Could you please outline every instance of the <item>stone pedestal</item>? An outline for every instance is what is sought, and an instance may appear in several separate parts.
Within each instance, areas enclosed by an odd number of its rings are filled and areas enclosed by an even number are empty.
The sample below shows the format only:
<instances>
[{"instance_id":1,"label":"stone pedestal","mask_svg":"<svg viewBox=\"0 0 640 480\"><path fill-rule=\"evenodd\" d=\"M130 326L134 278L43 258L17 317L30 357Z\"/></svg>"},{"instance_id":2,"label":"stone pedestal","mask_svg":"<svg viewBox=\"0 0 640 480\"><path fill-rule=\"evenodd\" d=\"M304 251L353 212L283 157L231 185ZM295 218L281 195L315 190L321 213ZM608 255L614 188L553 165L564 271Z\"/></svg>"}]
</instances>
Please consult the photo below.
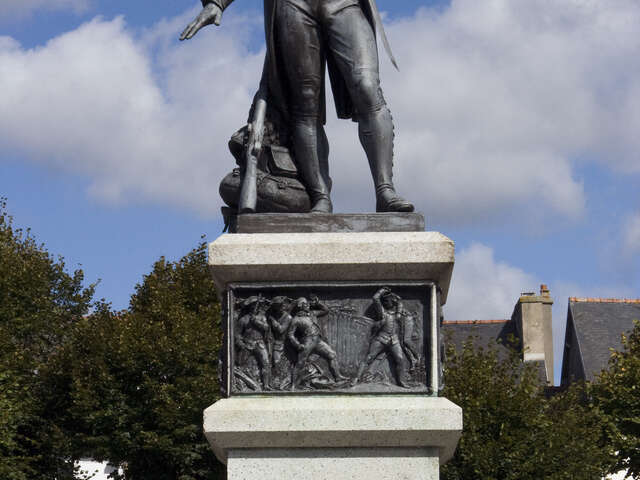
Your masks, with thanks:
<instances>
[{"instance_id":1,"label":"stone pedestal","mask_svg":"<svg viewBox=\"0 0 640 480\"><path fill-rule=\"evenodd\" d=\"M442 293L442 304L446 303L454 262L454 242L438 232L360 232L356 233L288 233L224 234L209 246L209 262L212 275L219 293L224 295L229 284L237 282L284 282L337 281L369 282L374 281L433 281Z\"/></svg>"},{"instance_id":2,"label":"stone pedestal","mask_svg":"<svg viewBox=\"0 0 640 480\"><path fill-rule=\"evenodd\" d=\"M322 232L290 233L290 222L300 220L300 232L315 228L310 219L257 217L249 222L237 221L238 230L253 232L223 235L209 246L211 272L224 305L225 338L221 372L225 398L205 411L204 431L217 457L228 466L228 479L317 479L438 479L439 466L452 456L462 430L462 410L437 394L441 384L440 338L441 306L446 302L454 261L454 242L436 232L424 232L419 218L407 216L393 222L374 216L335 219L333 228L324 223ZM282 297L291 305L286 333L277 333ZM380 223L401 225L404 231L376 231Z\"/></svg>"},{"instance_id":3,"label":"stone pedestal","mask_svg":"<svg viewBox=\"0 0 640 480\"><path fill-rule=\"evenodd\" d=\"M205 433L218 458L228 466L228 480L261 480L274 479L319 480L356 480L439 479L439 465L453 456L462 428L462 410L445 398L394 395L390 396L352 396L296 397L276 398L272 397L232 398L221 400L205 411L204 418Z\"/></svg>"}]
</instances>

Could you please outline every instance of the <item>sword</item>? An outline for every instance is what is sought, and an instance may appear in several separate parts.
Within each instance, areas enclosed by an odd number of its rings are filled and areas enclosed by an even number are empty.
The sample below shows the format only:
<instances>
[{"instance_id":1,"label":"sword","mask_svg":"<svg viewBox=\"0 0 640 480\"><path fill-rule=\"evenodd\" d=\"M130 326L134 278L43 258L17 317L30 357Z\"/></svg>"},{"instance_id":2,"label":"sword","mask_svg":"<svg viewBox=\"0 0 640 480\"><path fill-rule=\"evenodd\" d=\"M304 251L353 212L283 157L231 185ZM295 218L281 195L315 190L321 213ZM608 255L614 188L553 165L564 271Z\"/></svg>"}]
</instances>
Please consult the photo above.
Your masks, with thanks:
<instances>
[{"instance_id":1,"label":"sword","mask_svg":"<svg viewBox=\"0 0 640 480\"><path fill-rule=\"evenodd\" d=\"M395 68L399 71L399 68L390 46L389 42L384 29L382 19L375 0L367 0L369 4L370 9L373 15L376 29L383 42L384 48L390 59Z\"/></svg>"}]
</instances>

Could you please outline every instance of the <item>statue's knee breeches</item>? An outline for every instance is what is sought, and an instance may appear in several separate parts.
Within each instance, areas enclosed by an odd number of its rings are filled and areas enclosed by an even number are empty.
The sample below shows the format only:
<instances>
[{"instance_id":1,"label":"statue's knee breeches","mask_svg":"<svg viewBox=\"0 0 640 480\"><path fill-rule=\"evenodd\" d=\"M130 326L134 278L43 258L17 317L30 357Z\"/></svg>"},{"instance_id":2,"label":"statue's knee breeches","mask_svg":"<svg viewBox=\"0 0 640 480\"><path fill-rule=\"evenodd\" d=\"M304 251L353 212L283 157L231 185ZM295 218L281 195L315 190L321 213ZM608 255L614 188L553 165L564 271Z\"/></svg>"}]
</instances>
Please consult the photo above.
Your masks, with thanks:
<instances>
[{"instance_id":1,"label":"statue's knee breeches","mask_svg":"<svg viewBox=\"0 0 640 480\"><path fill-rule=\"evenodd\" d=\"M299 121L317 120L320 116L321 104L321 83L320 79L314 76L298 80L297 85L291 90L291 112L294 122Z\"/></svg>"},{"instance_id":2,"label":"statue's knee breeches","mask_svg":"<svg viewBox=\"0 0 640 480\"><path fill-rule=\"evenodd\" d=\"M367 355L366 359L365 357L365 362L363 362L367 365L370 365L374 361L376 357L371 355Z\"/></svg>"},{"instance_id":3,"label":"statue's knee breeches","mask_svg":"<svg viewBox=\"0 0 640 480\"><path fill-rule=\"evenodd\" d=\"M380 86L379 75L377 69L357 69L352 72L352 76L351 80L352 86L351 90L352 94L352 98L357 110L361 114L366 114L376 112L386 107L386 103Z\"/></svg>"},{"instance_id":4,"label":"statue's knee breeches","mask_svg":"<svg viewBox=\"0 0 640 480\"><path fill-rule=\"evenodd\" d=\"M325 342L321 339L316 346L314 352L322 356L326 359L330 361L335 360L337 356L336 352Z\"/></svg>"}]
</instances>

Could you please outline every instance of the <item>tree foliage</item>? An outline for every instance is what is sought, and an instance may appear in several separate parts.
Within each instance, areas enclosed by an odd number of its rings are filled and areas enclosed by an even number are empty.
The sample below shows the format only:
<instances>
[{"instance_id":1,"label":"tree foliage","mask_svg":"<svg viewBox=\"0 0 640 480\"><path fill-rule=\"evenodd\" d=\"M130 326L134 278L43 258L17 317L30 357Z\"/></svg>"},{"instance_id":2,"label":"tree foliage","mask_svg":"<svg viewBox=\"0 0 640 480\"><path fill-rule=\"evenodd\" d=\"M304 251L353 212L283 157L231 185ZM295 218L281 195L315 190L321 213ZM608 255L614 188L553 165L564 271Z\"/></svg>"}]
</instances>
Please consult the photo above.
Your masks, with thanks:
<instances>
[{"instance_id":1,"label":"tree foliage","mask_svg":"<svg viewBox=\"0 0 640 480\"><path fill-rule=\"evenodd\" d=\"M174 263L161 258L136 288L128 309L115 313L107 303L92 304L93 286L83 287L83 271L67 272L63 259L53 257L26 232L16 228L0 200L0 480L70 480L74 476L72 460L86 456L123 465L126 480L212 480L225 477L223 468L216 460L202 433L202 411L219 398L218 354L222 340L220 306L207 266L205 243ZM599 479L607 472L628 468L631 475L640 475L640 325L623 339L624 351L613 353L609 369L592 385L576 385L552 398L545 397L536 366L522 363L520 353L495 344L482 348L472 337L458 350L448 346L445 396L464 409L464 432L454 458L441 470L443 480Z\"/></svg>"},{"instance_id":2,"label":"tree foliage","mask_svg":"<svg viewBox=\"0 0 640 480\"><path fill-rule=\"evenodd\" d=\"M76 454L85 454L124 466L126 480L203 480L220 478L221 469L202 434L202 411L219 398L217 358L221 340L220 308L213 283L207 269L205 243L178 261L170 263L163 258L156 262L151 273L137 286L128 310L114 313L104 304L75 328L73 340L60 357L55 374L61 383L67 383L70 392L63 421L72 435Z\"/></svg>"},{"instance_id":3,"label":"tree foliage","mask_svg":"<svg viewBox=\"0 0 640 480\"><path fill-rule=\"evenodd\" d=\"M16 228L6 210L6 201L0 198L0 478L10 480L32 480L60 478L71 475L67 440L49 414L50 401L56 396L44 373L48 364L68 339L73 326L88 312L93 297L93 286L83 288L83 270L77 270L71 274L67 273L62 258L53 258L44 247L36 242L29 231Z\"/></svg>"},{"instance_id":4,"label":"tree foliage","mask_svg":"<svg viewBox=\"0 0 640 480\"><path fill-rule=\"evenodd\" d=\"M640 325L637 321L632 331L627 335L622 335L622 341L623 347L621 351L612 351L608 368L601 373L592 385L590 389L594 407L603 410L610 421L609 442L618 453L615 464L610 468L610 473L615 473L619 471L628 470L628 477L640 478Z\"/></svg>"},{"instance_id":5,"label":"tree foliage","mask_svg":"<svg viewBox=\"0 0 640 480\"><path fill-rule=\"evenodd\" d=\"M222 470L202 435L202 411L218 398L217 357L221 340L220 309L213 283L207 270L205 243L175 263L161 258L136 289L128 309L115 313L107 303L92 304L93 286L84 289L81 269L69 275L61 258L55 259L25 231L15 228L2 200L0 204L0 479L5 480L69 480L74 478L74 460L86 456L123 465L127 480L208 480L222 477Z\"/></svg>"},{"instance_id":6,"label":"tree foliage","mask_svg":"<svg viewBox=\"0 0 640 480\"><path fill-rule=\"evenodd\" d=\"M477 480L601 479L612 459L612 450L603 443L606 422L599 410L590 408L579 385L550 399L546 397L535 365L523 363L517 349L507 349L494 344L479 348L479 341L472 337L457 351L452 344L447 348L446 383L445 396L463 408L464 431L454 458L442 470L442 478L448 480Z\"/></svg>"}]
</instances>

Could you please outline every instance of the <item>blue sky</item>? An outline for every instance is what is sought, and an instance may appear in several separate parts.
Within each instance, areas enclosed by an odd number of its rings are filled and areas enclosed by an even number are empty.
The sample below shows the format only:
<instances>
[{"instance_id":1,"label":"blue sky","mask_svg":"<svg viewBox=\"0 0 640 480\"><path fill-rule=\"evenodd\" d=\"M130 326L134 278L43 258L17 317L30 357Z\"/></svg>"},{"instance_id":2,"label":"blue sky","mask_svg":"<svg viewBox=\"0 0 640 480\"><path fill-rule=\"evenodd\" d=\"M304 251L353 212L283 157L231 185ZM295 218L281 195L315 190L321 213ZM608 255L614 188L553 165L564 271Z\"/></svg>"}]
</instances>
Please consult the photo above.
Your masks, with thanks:
<instances>
[{"instance_id":1,"label":"blue sky","mask_svg":"<svg viewBox=\"0 0 640 480\"><path fill-rule=\"evenodd\" d=\"M634 0L555 1L532 0L456 1L378 0L401 71L397 72L381 57L383 87L396 122L397 187L427 216L428 228L441 231L457 242L457 263L446 314L449 319L507 318L520 291L534 291L547 282L556 301L554 316L557 349L561 346L568 296L640 297L640 138L640 4ZM225 145L230 134L243 124L258 78L263 47L259 0L237 0L224 15L222 27L205 29L191 42L178 43L177 35L199 9L196 1L0 0L0 192L19 225L30 227L51 252L64 256L71 268L81 264L88 281L101 280L97 294L124 309L135 285L161 254L176 259L193 248L204 234L211 241L221 233L217 184L233 163ZM332 150L336 208L340 211L369 211L373 206L369 175L351 123L330 119L328 129Z\"/></svg>"}]
</instances>

